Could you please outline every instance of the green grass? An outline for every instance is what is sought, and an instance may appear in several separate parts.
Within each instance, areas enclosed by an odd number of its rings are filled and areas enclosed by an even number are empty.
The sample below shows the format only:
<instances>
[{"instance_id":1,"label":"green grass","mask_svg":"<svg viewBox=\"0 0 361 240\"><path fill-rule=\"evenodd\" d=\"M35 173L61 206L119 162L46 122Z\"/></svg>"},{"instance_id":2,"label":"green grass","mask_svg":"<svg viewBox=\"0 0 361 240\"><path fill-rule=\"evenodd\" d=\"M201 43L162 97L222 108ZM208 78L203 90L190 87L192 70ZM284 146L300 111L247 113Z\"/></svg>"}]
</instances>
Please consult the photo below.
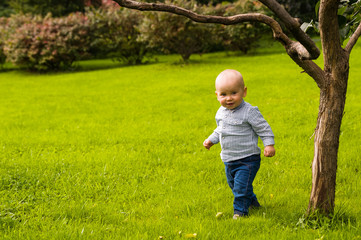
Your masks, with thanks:
<instances>
[{"instance_id":1,"label":"green grass","mask_svg":"<svg viewBox=\"0 0 361 240\"><path fill-rule=\"evenodd\" d=\"M107 60L82 62L80 71L71 73L35 74L12 70L0 73L0 239L159 239L160 235L168 239L184 239L194 232L201 239L361 239L361 164L359 151L361 147L359 114L361 110L360 57L361 49L358 45L352 54L349 87L340 143L336 199L336 215L332 220L313 221L304 219L311 188L311 165L313 154L313 133L316 123L319 96L317 86L283 51L247 56L227 56L221 53L193 56L191 63L186 65L172 64L179 57L171 56L160 57L159 63L140 66L120 66ZM203 149L202 142L215 128L214 115L219 106L214 93L214 80L218 73L227 68L235 68L243 73L248 90L246 100L259 108L272 127L276 137L276 157L262 159L262 165L253 185L263 208L251 212L250 217L236 221L232 220L232 194L226 183L223 164L219 157L220 146L216 146L210 151ZM216 212L225 212L221 219L215 218Z\"/></svg>"}]
</instances>

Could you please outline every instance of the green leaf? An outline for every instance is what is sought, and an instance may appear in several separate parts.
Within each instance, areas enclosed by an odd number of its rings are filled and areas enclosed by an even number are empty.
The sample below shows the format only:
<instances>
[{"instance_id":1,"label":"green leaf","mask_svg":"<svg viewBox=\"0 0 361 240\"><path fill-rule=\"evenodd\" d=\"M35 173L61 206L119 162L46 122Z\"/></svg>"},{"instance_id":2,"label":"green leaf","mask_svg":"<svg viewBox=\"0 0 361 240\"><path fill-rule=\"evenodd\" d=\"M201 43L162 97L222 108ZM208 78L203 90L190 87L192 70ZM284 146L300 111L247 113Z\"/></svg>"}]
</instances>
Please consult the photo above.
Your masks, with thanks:
<instances>
[{"instance_id":1,"label":"green leaf","mask_svg":"<svg viewBox=\"0 0 361 240\"><path fill-rule=\"evenodd\" d=\"M341 28L339 32L340 32L340 36L343 38L346 38L347 37L350 30L350 26L348 25L346 26L342 28Z\"/></svg>"},{"instance_id":2,"label":"green leaf","mask_svg":"<svg viewBox=\"0 0 361 240\"><path fill-rule=\"evenodd\" d=\"M342 15L338 15L338 24L340 28L342 28L346 25L347 21L347 18L346 17Z\"/></svg>"},{"instance_id":3,"label":"green leaf","mask_svg":"<svg viewBox=\"0 0 361 240\"><path fill-rule=\"evenodd\" d=\"M338 15L343 15L347 9L348 6L346 5L338 9Z\"/></svg>"},{"instance_id":4,"label":"green leaf","mask_svg":"<svg viewBox=\"0 0 361 240\"><path fill-rule=\"evenodd\" d=\"M307 32L307 30L311 27L313 27L313 20L310 21L312 22L306 23L308 22L303 23L300 27L302 31Z\"/></svg>"},{"instance_id":5,"label":"green leaf","mask_svg":"<svg viewBox=\"0 0 361 240\"><path fill-rule=\"evenodd\" d=\"M318 18L320 5L320 1L318 1L315 7L315 12L317 20Z\"/></svg>"},{"instance_id":6,"label":"green leaf","mask_svg":"<svg viewBox=\"0 0 361 240\"><path fill-rule=\"evenodd\" d=\"M342 28L341 27L339 31L340 35L341 44L343 43L345 39L349 36L350 27L351 26L347 25L346 26Z\"/></svg>"}]
</instances>

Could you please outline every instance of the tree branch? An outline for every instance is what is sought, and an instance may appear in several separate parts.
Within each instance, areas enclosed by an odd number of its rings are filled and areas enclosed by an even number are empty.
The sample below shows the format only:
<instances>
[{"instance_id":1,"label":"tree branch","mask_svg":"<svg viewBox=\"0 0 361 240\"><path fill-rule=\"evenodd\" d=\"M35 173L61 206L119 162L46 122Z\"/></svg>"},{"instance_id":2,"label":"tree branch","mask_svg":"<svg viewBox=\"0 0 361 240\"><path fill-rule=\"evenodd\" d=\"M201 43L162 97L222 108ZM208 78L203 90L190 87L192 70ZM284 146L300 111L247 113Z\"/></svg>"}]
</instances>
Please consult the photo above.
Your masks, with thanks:
<instances>
[{"instance_id":1,"label":"tree branch","mask_svg":"<svg viewBox=\"0 0 361 240\"><path fill-rule=\"evenodd\" d=\"M307 49L310 54L312 59L316 59L320 56L320 51L312 40L300 27L300 25L297 20L294 19L277 1L273 0L258 0L261 2L265 5L277 15L285 25L286 27L301 44Z\"/></svg>"},{"instance_id":2,"label":"tree branch","mask_svg":"<svg viewBox=\"0 0 361 240\"><path fill-rule=\"evenodd\" d=\"M360 23L357 28L355 32L352 35L345 48L346 51L350 54L352 49L356 43L361 34L361 23Z\"/></svg>"},{"instance_id":3,"label":"tree branch","mask_svg":"<svg viewBox=\"0 0 361 240\"><path fill-rule=\"evenodd\" d=\"M339 0L321 0L320 4L319 15L319 23L320 35L323 48L322 47L324 59L324 70L327 72L331 72L333 66L337 64L336 60L342 53L344 51L341 46L340 41L339 29L337 13L338 9Z\"/></svg>"},{"instance_id":4,"label":"tree branch","mask_svg":"<svg viewBox=\"0 0 361 240\"><path fill-rule=\"evenodd\" d=\"M272 18L263 14L256 13L240 14L232 16L227 17L221 16L201 15L191 11L177 6L158 3L152 3L138 2L131 0L113 0L123 7L134 9L142 11L159 11L172 13L184 16L196 22L205 23L212 23L228 25L232 25L237 24L243 22L260 22L265 24L269 26L273 30L273 34L274 38L282 44L286 48L287 52L297 56L298 58L303 60L307 59L311 59L314 57L308 53L310 52L305 48L288 38L288 36L284 34L280 25Z\"/></svg>"},{"instance_id":5,"label":"tree branch","mask_svg":"<svg viewBox=\"0 0 361 240\"><path fill-rule=\"evenodd\" d=\"M290 55L294 62L298 64L308 75L312 77L320 89L322 89L325 87L326 81L326 75L324 71L315 63L311 60L301 60L298 58L291 55Z\"/></svg>"}]
</instances>

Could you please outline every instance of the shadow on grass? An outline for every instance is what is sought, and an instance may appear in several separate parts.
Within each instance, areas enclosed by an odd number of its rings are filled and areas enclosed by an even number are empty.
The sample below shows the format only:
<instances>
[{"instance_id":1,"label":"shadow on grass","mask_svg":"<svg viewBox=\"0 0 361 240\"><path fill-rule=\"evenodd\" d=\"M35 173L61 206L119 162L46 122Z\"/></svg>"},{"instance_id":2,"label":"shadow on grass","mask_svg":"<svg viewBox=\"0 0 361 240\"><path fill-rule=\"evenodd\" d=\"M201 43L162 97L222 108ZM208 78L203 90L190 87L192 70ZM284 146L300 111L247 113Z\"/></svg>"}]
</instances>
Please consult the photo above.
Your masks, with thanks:
<instances>
[{"instance_id":1,"label":"shadow on grass","mask_svg":"<svg viewBox=\"0 0 361 240\"><path fill-rule=\"evenodd\" d=\"M137 66L148 65L156 63L155 61L142 63L142 64L135 65L127 64L120 62L114 61L111 59L101 59L97 60L89 60L79 61L75 63L74 64L74 69L70 71L62 71L65 72L87 72L92 71L105 70L119 68L124 68L128 67Z\"/></svg>"},{"instance_id":2,"label":"shadow on grass","mask_svg":"<svg viewBox=\"0 0 361 240\"><path fill-rule=\"evenodd\" d=\"M110 59L101 59L99 60L87 60L75 62L70 68L65 68L57 70L45 71L34 71L28 70L24 68L17 67L11 64L7 64L0 69L0 73L4 73L8 72L17 71L21 72L25 74L35 74L43 75L41 74L51 75L72 73L85 72L114 69L119 68L123 68L137 66L150 65L158 63L157 61L153 61L136 65L125 64L120 62L115 62Z\"/></svg>"},{"instance_id":3,"label":"shadow on grass","mask_svg":"<svg viewBox=\"0 0 361 240\"><path fill-rule=\"evenodd\" d=\"M22 68L15 66L11 63L7 63L0 67L0 73L4 73L14 71L19 71L26 74L61 74L81 72L89 72L93 71L106 70L118 68L123 68L135 66L140 66L149 65L166 62L172 65L186 66L196 64L205 64L214 63L214 59L218 59L221 57L250 57L268 55L284 53L284 49L280 46L274 46L274 44L264 46L255 49L246 54L238 51L225 51L201 54L193 54L189 60L185 61L179 55L175 54L167 55L161 55L147 62L137 65L133 65L127 64L120 62L115 61L111 59L106 59L84 60L75 62L71 67L63 68L58 70L44 71L32 71ZM158 57L161 59L160 61Z\"/></svg>"},{"instance_id":4,"label":"shadow on grass","mask_svg":"<svg viewBox=\"0 0 361 240\"><path fill-rule=\"evenodd\" d=\"M5 63L4 65L0 65L0 73L9 72L17 70L19 70L19 68L15 66L10 63Z\"/></svg>"}]
</instances>

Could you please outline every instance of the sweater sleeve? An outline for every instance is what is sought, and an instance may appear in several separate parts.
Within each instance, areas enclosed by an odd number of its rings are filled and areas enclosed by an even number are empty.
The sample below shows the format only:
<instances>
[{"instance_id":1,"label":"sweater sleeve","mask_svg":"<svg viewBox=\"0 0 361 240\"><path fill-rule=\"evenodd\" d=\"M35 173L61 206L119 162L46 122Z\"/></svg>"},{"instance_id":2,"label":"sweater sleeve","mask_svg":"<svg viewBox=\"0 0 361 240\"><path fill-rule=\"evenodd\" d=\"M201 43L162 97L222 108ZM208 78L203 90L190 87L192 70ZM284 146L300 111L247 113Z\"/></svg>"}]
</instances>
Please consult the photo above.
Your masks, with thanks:
<instances>
[{"instance_id":1,"label":"sweater sleeve","mask_svg":"<svg viewBox=\"0 0 361 240\"><path fill-rule=\"evenodd\" d=\"M209 140L214 144L220 143L219 142L219 133L216 131L217 129L208 137L208 141Z\"/></svg>"},{"instance_id":2,"label":"sweater sleeve","mask_svg":"<svg viewBox=\"0 0 361 240\"><path fill-rule=\"evenodd\" d=\"M220 139L219 141L220 134L219 127L219 120L216 119L217 127L214 131L208 138L208 140L209 140L214 144L215 144L219 143Z\"/></svg>"},{"instance_id":3,"label":"sweater sleeve","mask_svg":"<svg viewBox=\"0 0 361 240\"><path fill-rule=\"evenodd\" d=\"M256 134L260 137L262 141L264 146L273 145L275 144L274 137L274 135L270 126L264 118L257 107L252 107L249 112L249 116L248 120Z\"/></svg>"}]
</instances>

